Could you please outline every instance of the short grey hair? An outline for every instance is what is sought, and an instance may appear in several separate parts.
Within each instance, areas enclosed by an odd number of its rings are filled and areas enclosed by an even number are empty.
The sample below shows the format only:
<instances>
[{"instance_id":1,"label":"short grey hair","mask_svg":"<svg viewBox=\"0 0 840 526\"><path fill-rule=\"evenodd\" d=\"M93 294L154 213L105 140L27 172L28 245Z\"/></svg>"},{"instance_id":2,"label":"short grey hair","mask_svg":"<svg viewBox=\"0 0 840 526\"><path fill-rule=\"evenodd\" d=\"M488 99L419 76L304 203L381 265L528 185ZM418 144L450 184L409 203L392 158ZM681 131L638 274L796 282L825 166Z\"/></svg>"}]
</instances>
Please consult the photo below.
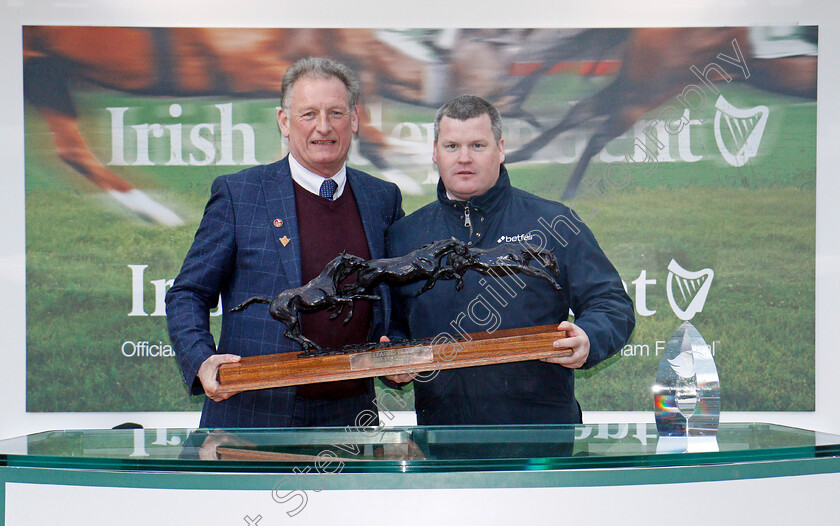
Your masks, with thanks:
<instances>
[{"instance_id":1,"label":"short grey hair","mask_svg":"<svg viewBox=\"0 0 840 526\"><path fill-rule=\"evenodd\" d=\"M460 121L464 121L484 115L488 115L491 124L491 128L497 145L499 144L502 138L502 124L501 117L498 111L491 103L477 96L464 94L451 99L438 109L434 121L434 142L438 140L440 129L440 122L444 116Z\"/></svg>"},{"instance_id":2,"label":"short grey hair","mask_svg":"<svg viewBox=\"0 0 840 526\"><path fill-rule=\"evenodd\" d=\"M312 77L320 79L336 78L342 82L347 89L349 103L351 110L356 107L360 94L360 86L357 77L349 67L337 61L320 57L307 57L297 61L287 69L282 78L280 94L281 107L286 109L294 84L300 79L306 77Z\"/></svg>"}]
</instances>

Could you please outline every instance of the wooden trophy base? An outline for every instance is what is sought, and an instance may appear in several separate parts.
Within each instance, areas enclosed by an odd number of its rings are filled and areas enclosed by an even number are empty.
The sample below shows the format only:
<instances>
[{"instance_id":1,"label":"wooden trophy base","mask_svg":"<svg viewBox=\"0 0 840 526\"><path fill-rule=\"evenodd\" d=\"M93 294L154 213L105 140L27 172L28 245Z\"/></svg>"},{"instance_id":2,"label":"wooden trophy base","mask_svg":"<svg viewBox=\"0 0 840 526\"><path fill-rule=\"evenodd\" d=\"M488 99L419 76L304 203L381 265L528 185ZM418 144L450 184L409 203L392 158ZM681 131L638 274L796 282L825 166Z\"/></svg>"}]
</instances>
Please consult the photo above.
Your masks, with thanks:
<instances>
[{"instance_id":1,"label":"wooden trophy base","mask_svg":"<svg viewBox=\"0 0 840 526\"><path fill-rule=\"evenodd\" d=\"M351 462L377 460L387 461L420 460L427 458L415 444L386 444L377 446L372 456L357 456L353 457L336 455L333 450L328 450L330 454L318 455L292 453L279 451L268 451L247 448L219 447L217 451L218 459L228 461L242 461L316 463L321 464L335 462Z\"/></svg>"},{"instance_id":2,"label":"wooden trophy base","mask_svg":"<svg viewBox=\"0 0 840 526\"><path fill-rule=\"evenodd\" d=\"M515 329L499 330L490 335L485 332L469 334L469 339L412 345L404 345L343 354L335 354L312 357L302 356L297 353L287 353L241 358L241 362L222 364L219 373L219 393L224 393L398 374L411 373L533 360L572 355L572 349L555 349L552 342L565 336L565 331L557 331L557 324Z\"/></svg>"}]
</instances>

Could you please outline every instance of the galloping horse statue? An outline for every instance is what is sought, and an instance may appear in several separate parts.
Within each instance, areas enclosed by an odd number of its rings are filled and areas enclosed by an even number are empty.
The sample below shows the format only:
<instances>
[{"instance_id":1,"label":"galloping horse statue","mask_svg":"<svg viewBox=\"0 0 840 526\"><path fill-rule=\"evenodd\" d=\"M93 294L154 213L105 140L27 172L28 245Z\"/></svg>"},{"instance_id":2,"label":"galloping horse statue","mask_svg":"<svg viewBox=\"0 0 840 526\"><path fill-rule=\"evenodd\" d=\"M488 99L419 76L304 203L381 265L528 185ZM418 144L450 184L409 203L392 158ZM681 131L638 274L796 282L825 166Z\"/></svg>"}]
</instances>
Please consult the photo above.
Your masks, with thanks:
<instances>
[{"instance_id":1,"label":"galloping horse statue","mask_svg":"<svg viewBox=\"0 0 840 526\"><path fill-rule=\"evenodd\" d=\"M262 297L253 297L232 308L231 312L243 311L254 303L269 303L269 312L272 317L286 325L285 336L299 343L305 351L320 348L317 344L300 333L300 322L298 314L337 309L329 318L334 319L340 315L344 306L348 307L348 314L343 322L345 326L353 316L353 300L380 300L379 296L370 294L356 287L342 290L341 282L365 266L365 260L354 255L341 254L329 262L321 273L303 286L285 290L274 298Z\"/></svg>"},{"instance_id":2,"label":"galloping horse statue","mask_svg":"<svg viewBox=\"0 0 840 526\"><path fill-rule=\"evenodd\" d=\"M455 254L451 255L451 263L456 273L462 275L468 270L474 270L485 275L500 277L516 273L546 280L557 290L563 289L555 278L559 271L557 262L553 253L546 251L535 251L516 244L506 243L488 249L470 248L465 255ZM530 266L530 261L538 261L546 270Z\"/></svg>"},{"instance_id":3,"label":"galloping horse statue","mask_svg":"<svg viewBox=\"0 0 840 526\"><path fill-rule=\"evenodd\" d=\"M401 285L427 279L426 283L415 295L419 295L433 287L439 279L456 279L456 290L460 291L463 287L462 275L466 270L458 272L451 263L451 256L456 255L467 256L469 248L464 243L453 238L446 240L441 240L428 244L401 257L379 259L368 261L363 268L359 270L357 281L359 286L369 290L381 283L386 283L390 285Z\"/></svg>"},{"instance_id":4,"label":"galloping horse statue","mask_svg":"<svg viewBox=\"0 0 840 526\"><path fill-rule=\"evenodd\" d=\"M253 297L232 308L231 312L243 311L254 303L269 303L269 315L286 325L285 336L301 344L305 354L322 350L319 345L301 334L298 314L337 309L329 318L334 320L346 305L350 309L344 323L348 323L353 314L353 300L380 300L379 296L372 293L372 289L382 283L397 286L427 280L417 295L432 288L438 279L457 280L456 290L463 288L462 277L470 268L484 274L498 277L518 273L548 280L558 291L562 288L552 275L558 273L557 262L552 253L542 250L534 251L512 243L502 244L490 249L473 248L454 238L433 242L401 257L365 261L357 256L342 254L333 259L318 276L305 285L284 291L274 298ZM540 261L548 272L528 265L532 261ZM345 286L340 283L355 273L356 281Z\"/></svg>"}]
</instances>

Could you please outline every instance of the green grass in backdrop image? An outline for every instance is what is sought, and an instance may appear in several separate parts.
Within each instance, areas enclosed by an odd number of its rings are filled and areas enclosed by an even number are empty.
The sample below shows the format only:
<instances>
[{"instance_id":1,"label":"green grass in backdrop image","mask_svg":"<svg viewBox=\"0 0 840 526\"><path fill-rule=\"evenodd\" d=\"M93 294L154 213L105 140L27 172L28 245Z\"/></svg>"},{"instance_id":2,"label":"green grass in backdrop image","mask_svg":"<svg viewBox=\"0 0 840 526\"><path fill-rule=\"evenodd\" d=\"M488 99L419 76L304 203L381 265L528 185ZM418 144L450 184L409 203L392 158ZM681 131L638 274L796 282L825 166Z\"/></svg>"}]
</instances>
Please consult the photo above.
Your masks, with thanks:
<instances>
[{"instance_id":1,"label":"green grass in backdrop image","mask_svg":"<svg viewBox=\"0 0 840 526\"><path fill-rule=\"evenodd\" d=\"M711 268L715 274L703 308L691 320L714 350L721 381L723 411L809 411L814 409L816 103L733 84L720 87L728 102L740 108L766 105L770 112L757 156L738 168L722 160L714 135L714 99L692 117L689 151L700 160L682 161L674 136L669 143L671 162L659 162L649 176L631 166L632 180L623 188L610 188L598 199L584 193L568 204L580 211L620 273L637 308L637 327L629 344L619 354L591 370L577 372L577 395L584 410L652 410L651 388L664 343L681 322L668 302L666 288L671 259L690 272ZM35 109L25 107L27 330L27 410L33 412L74 411L175 411L200 409L201 397L189 397L171 352L160 303L165 284L176 276L202 214L213 177L245 166L165 166L171 147L164 139L150 141L151 166L110 166L111 170L185 218L183 227L162 227L143 221L114 202L57 157L50 130ZM263 164L280 158L282 145L274 118L277 102L271 99L156 98L88 88L75 92L80 128L96 156L105 163L112 158L111 108L127 107L125 127L141 123L182 124L185 129L198 123L219 123L217 105L231 103L235 122L246 122L255 130L255 158ZM609 79L583 80L574 74L544 76L525 104L535 114L559 118L578 93L594 90ZM573 162L526 162L509 165L514 186L557 201L574 166ZM425 182L431 167L431 145L426 135L417 143L421 164L405 170L422 187L422 194L403 196L407 214L433 199L435 185ZM400 122L428 126L434 110L388 101L380 105L382 129L388 135ZM566 157L581 149L575 143L592 131L584 128L555 138L551 146ZM608 153L622 157L633 149L633 130L606 146ZM132 315L136 300L134 284L142 271L143 315ZM515 136L526 124L511 118L505 120L505 136ZM137 146L132 134L126 133L125 154L130 164ZM586 174L589 180L601 174L606 164L596 158ZM184 156L202 154L194 145L184 143ZM168 113L174 102L184 110L178 119ZM353 165L379 176L379 170L363 162ZM234 133L234 151L242 152L242 139ZM159 356L138 356L154 346ZM516 149L517 139L507 139L508 151ZM413 401L410 387L403 393L410 406ZM220 317L213 317L214 329L218 335Z\"/></svg>"}]
</instances>

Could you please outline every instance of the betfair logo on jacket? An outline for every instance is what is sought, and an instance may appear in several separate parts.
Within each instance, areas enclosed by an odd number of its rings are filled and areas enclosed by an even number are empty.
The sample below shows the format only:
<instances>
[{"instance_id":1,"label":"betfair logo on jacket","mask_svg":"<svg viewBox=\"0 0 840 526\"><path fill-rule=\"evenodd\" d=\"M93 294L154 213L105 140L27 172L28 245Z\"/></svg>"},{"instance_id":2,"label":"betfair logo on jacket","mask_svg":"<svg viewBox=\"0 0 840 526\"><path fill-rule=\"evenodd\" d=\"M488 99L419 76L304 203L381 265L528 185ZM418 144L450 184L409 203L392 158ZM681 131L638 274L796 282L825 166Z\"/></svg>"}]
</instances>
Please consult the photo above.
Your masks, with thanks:
<instances>
[{"instance_id":1,"label":"betfair logo on jacket","mask_svg":"<svg viewBox=\"0 0 840 526\"><path fill-rule=\"evenodd\" d=\"M534 236L530 233L524 233L522 234L518 234L513 236L509 236L503 235L497 240L497 243L509 243L516 242L529 241L533 240Z\"/></svg>"}]
</instances>

